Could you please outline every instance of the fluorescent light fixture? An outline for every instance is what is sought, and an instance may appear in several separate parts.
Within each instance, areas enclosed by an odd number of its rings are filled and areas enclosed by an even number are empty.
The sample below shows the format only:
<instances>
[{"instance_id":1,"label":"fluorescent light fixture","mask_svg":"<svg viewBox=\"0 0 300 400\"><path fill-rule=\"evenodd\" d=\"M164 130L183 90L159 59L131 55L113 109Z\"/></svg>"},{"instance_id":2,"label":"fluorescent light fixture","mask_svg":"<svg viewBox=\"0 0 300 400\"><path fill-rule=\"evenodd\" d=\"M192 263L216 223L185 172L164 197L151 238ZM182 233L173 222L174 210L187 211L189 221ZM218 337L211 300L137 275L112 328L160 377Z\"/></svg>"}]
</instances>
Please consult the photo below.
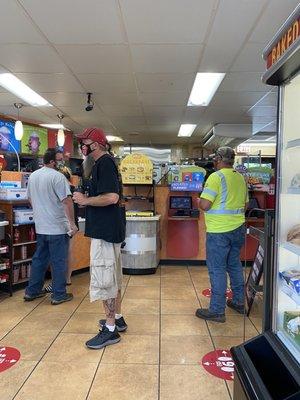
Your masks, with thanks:
<instances>
[{"instance_id":1,"label":"fluorescent light fixture","mask_svg":"<svg viewBox=\"0 0 300 400\"><path fill-rule=\"evenodd\" d=\"M8 73L0 74L0 85L26 102L32 106L37 107L46 106L50 107L52 106L48 101L43 98L20 80L12 74Z\"/></svg>"},{"instance_id":2,"label":"fluorescent light fixture","mask_svg":"<svg viewBox=\"0 0 300 400\"><path fill-rule=\"evenodd\" d=\"M225 73L197 73L191 93L188 102L187 106L208 106L219 86L225 76Z\"/></svg>"},{"instance_id":3,"label":"fluorescent light fixture","mask_svg":"<svg viewBox=\"0 0 300 400\"><path fill-rule=\"evenodd\" d=\"M109 143L110 142L124 142L124 141L121 137L109 135L106 135L106 137Z\"/></svg>"},{"instance_id":4,"label":"fluorescent light fixture","mask_svg":"<svg viewBox=\"0 0 300 400\"><path fill-rule=\"evenodd\" d=\"M39 124L40 126L52 129L67 129L63 126L65 125L59 124Z\"/></svg>"},{"instance_id":5,"label":"fluorescent light fixture","mask_svg":"<svg viewBox=\"0 0 300 400\"><path fill-rule=\"evenodd\" d=\"M178 134L178 137L190 137L193 133L197 125L195 124L182 124L180 127Z\"/></svg>"}]
</instances>

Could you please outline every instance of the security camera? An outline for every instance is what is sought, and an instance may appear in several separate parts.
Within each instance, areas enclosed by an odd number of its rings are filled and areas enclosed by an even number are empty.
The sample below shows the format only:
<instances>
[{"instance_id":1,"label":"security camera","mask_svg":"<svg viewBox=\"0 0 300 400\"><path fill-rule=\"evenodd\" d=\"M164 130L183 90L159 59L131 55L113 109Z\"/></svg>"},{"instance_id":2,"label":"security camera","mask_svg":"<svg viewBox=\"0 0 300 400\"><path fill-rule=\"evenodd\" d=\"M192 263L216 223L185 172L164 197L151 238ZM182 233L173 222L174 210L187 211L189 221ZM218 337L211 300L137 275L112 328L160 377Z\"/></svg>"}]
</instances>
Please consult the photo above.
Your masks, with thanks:
<instances>
[{"instance_id":1,"label":"security camera","mask_svg":"<svg viewBox=\"0 0 300 400\"><path fill-rule=\"evenodd\" d=\"M91 98L92 94L93 93L87 93L87 104L85 108L86 111L89 112L87 111L92 111L94 106L94 103Z\"/></svg>"}]
</instances>

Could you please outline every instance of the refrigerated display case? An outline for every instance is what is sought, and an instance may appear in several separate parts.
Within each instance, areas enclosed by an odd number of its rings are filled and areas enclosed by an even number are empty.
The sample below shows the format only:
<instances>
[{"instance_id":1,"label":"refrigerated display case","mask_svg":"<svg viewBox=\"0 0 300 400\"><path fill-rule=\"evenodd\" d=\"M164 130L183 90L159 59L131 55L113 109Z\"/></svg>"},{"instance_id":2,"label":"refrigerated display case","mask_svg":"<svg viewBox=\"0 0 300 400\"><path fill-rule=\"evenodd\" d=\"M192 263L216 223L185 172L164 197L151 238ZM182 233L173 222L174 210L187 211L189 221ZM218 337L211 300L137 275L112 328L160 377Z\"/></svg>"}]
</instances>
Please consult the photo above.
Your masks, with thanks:
<instances>
[{"instance_id":1,"label":"refrigerated display case","mask_svg":"<svg viewBox=\"0 0 300 400\"><path fill-rule=\"evenodd\" d=\"M261 400L300 400L300 394L300 3L288 20L284 24L264 51L263 55L267 63L267 70L263 77L264 83L279 87L278 118L276 206L274 224L269 223L269 236L274 235L273 245L264 270L264 316L263 333L239 346L233 348L232 353L236 366L235 371L234 400L252 399Z\"/></svg>"}]
</instances>

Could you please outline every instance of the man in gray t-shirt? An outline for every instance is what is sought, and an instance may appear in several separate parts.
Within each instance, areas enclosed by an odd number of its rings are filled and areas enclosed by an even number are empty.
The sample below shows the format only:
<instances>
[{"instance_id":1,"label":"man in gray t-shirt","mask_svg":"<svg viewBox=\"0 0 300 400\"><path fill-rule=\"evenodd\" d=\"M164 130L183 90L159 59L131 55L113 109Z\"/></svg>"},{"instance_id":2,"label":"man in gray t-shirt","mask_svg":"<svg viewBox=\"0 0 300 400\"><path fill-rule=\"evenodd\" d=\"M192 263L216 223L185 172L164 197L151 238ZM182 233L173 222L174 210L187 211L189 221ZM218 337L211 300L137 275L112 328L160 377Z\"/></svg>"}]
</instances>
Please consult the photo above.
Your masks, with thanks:
<instances>
[{"instance_id":1,"label":"man in gray t-shirt","mask_svg":"<svg viewBox=\"0 0 300 400\"><path fill-rule=\"evenodd\" d=\"M66 279L67 259L69 236L73 236L78 230L74 221L74 209L70 190L70 186L64 175L55 170L56 166L55 158L56 154L56 149L48 149L44 156L44 167L32 173L29 179L28 186L28 197L32 205L37 236L37 246L32 261L31 273L28 286L25 292L24 301L30 301L43 296L42 288L46 271L50 263L52 267L52 281L53 291L51 303L54 305L59 304L72 299L72 294L66 293Z\"/></svg>"}]
</instances>

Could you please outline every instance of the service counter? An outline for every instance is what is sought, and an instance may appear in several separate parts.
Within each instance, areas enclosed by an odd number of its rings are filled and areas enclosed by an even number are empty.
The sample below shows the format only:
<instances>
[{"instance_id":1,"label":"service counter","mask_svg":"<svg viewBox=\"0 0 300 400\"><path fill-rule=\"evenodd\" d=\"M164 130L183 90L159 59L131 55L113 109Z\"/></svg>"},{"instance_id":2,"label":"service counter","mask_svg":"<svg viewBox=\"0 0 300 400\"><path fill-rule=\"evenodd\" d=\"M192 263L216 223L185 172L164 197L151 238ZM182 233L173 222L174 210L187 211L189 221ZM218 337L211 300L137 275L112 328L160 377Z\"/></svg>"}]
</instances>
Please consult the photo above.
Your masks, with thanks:
<instances>
[{"instance_id":1,"label":"service counter","mask_svg":"<svg viewBox=\"0 0 300 400\"><path fill-rule=\"evenodd\" d=\"M160 257L160 261L169 263L181 261L188 261L194 264L205 264L206 258L206 253L205 249L206 243L206 232L203 212L200 212L199 218L189 218L191 217L182 218L170 217L169 212L169 195L179 195L180 192L175 192L170 191L168 186L159 185L155 187L155 202L156 212L161 215L160 222L160 238L161 242ZM241 257L242 261L253 261L255 256L258 244L255 239L247 235L245 245L241 253ZM264 218L248 218L246 222L246 226L264 227ZM265 208L265 194L257 191L257 196L258 202L261 208ZM191 196L191 192L181 192L182 195L187 195ZM198 194L194 194L193 197L198 197Z\"/></svg>"}]
</instances>

